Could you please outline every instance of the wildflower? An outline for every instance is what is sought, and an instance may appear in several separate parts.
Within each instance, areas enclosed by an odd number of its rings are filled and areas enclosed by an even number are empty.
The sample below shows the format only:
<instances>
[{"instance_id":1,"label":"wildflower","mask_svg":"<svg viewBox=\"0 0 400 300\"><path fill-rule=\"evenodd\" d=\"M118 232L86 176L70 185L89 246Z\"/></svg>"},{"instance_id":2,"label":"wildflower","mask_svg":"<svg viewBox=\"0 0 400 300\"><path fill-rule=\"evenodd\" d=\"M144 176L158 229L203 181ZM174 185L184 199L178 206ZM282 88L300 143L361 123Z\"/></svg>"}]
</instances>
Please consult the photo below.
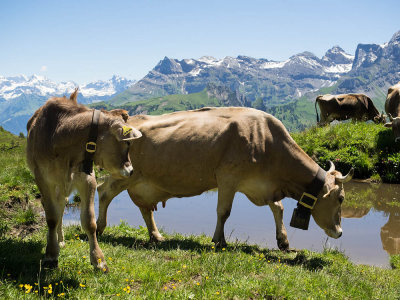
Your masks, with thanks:
<instances>
[{"instance_id":1,"label":"wildflower","mask_svg":"<svg viewBox=\"0 0 400 300\"><path fill-rule=\"evenodd\" d=\"M176 289L176 286L174 284L173 289Z\"/></svg>"},{"instance_id":2,"label":"wildflower","mask_svg":"<svg viewBox=\"0 0 400 300\"><path fill-rule=\"evenodd\" d=\"M222 248L222 251L225 251L226 249L227 248Z\"/></svg>"},{"instance_id":3,"label":"wildflower","mask_svg":"<svg viewBox=\"0 0 400 300\"><path fill-rule=\"evenodd\" d=\"M132 282L134 282L133 278L131 281Z\"/></svg>"},{"instance_id":4,"label":"wildflower","mask_svg":"<svg viewBox=\"0 0 400 300\"><path fill-rule=\"evenodd\" d=\"M117 292L116 296L120 296L119 292L118 294Z\"/></svg>"},{"instance_id":5,"label":"wildflower","mask_svg":"<svg viewBox=\"0 0 400 300\"><path fill-rule=\"evenodd\" d=\"M184 270L186 267L186 265L183 265Z\"/></svg>"},{"instance_id":6,"label":"wildflower","mask_svg":"<svg viewBox=\"0 0 400 300\"><path fill-rule=\"evenodd\" d=\"M113 259L110 257L107 258L111 261Z\"/></svg>"},{"instance_id":7,"label":"wildflower","mask_svg":"<svg viewBox=\"0 0 400 300\"><path fill-rule=\"evenodd\" d=\"M129 282L129 279L125 279L126 282Z\"/></svg>"},{"instance_id":8,"label":"wildflower","mask_svg":"<svg viewBox=\"0 0 400 300\"><path fill-rule=\"evenodd\" d=\"M39 283L35 283L33 284L37 286L38 284Z\"/></svg>"},{"instance_id":9,"label":"wildflower","mask_svg":"<svg viewBox=\"0 0 400 300\"><path fill-rule=\"evenodd\" d=\"M20 284L19 287L21 288L25 285L22 284Z\"/></svg>"},{"instance_id":10,"label":"wildflower","mask_svg":"<svg viewBox=\"0 0 400 300\"><path fill-rule=\"evenodd\" d=\"M215 249L214 245L213 247L212 245L211 249Z\"/></svg>"},{"instance_id":11,"label":"wildflower","mask_svg":"<svg viewBox=\"0 0 400 300\"><path fill-rule=\"evenodd\" d=\"M85 285L81 283L80 284L79 283L80 287L85 287Z\"/></svg>"},{"instance_id":12,"label":"wildflower","mask_svg":"<svg viewBox=\"0 0 400 300\"><path fill-rule=\"evenodd\" d=\"M60 293L56 296L61 297L62 297L66 294L64 293Z\"/></svg>"},{"instance_id":13,"label":"wildflower","mask_svg":"<svg viewBox=\"0 0 400 300\"><path fill-rule=\"evenodd\" d=\"M58 284L56 281L55 285L57 286Z\"/></svg>"},{"instance_id":14,"label":"wildflower","mask_svg":"<svg viewBox=\"0 0 400 300\"><path fill-rule=\"evenodd\" d=\"M206 276L205 279L208 279L210 277Z\"/></svg>"},{"instance_id":15,"label":"wildflower","mask_svg":"<svg viewBox=\"0 0 400 300\"><path fill-rule=\"evenodd\" d=\"M35 290L35 293L38 293L38 290Z\"/></svg>"},{"instance_id":16,"label":"wildflower","mask_svg":"<svg viewBox=\"0 0 400 300\"><path fill-rule=\"evenodd\" d=\"M49 289L48 292L50 294L52 294L52 289Z\"/></svg>"},{"instance_id":17,"label":"wildflower","mask_svg":"<svg viewBox=\"0 0 400 300\"><path fill-rule=\"evenodd\" d=\"M80 275L81 273L81 271L78 271L77 274Z\"/></svg>"},{"instance_id":18,"label":"wildflower","mask_svg":"<svg viewBox=\"0 0 400 300\"><path fill-rule=\"evenodd\" d=\"M199 282L196 283L199 287L200 283Z\"/></svg>"},{"instance_id":19,"label":"wildflower","mask_svg":"<svg viewBox=\"0 0 400 300\"><path fill-rule=\"evenodd\" d=\"M164 286L164 289L167 290L168 289L167 286Z\"/></svg>"},{"instance_id":20,"label":"wildflower","mask_svg":"<svg viewBox=\"0 0 400 300\"><path fill-rule=\"evenodd\" d=\"M103 272L106 272L107 269L105 268L103 268Z\"/></svg>"},{"instance_id":21,"label":"wildflower","mask_svg":"<svg viewBox=\"0 0 400 300\"><path fill-rule=\"evenodd\" d=\"M102 259L101 261L101 258L98 258L98 262L101 263Z\"/></svg>"},{"instance_id":22,"label":"wildflower","mask_svg":"<svg viewBox=\"0 0 400 300\"><path fill-rule=\"evenodd\" d=\"M219 295L221 293L218 291L217 290L216 295Z\"/></svg>"},{"instance_id":23,"label":"wildflower","mask_svg":"<svg viewBox=\"0 0 400 300\"><path fill-rule=\"evenodd\" d=\"M86 256L82 256L83 259L86 259Z\"/></svg>"}]
</instances>

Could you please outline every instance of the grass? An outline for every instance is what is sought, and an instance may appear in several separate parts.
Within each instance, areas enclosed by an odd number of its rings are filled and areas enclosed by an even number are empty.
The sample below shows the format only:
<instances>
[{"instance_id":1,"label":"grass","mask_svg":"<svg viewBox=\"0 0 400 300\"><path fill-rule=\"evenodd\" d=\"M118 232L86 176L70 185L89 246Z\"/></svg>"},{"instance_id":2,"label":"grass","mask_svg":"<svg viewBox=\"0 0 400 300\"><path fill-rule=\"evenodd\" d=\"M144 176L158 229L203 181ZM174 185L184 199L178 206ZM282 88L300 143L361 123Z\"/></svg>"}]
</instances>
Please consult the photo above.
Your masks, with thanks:
<instances>
[{"instance_id":1,"label":"grass","mask_svg":"<svg viewBox=\"0 0 400 300\"><path fill-rule=\"evenodd\" d=\"M76 226L66 227L66 247L61 250L58 270L40 270L39 263L43 251L45 236L43 231L23 240L15 239L0 239L0 257L2 261L0 272L0 297L9 299L34 298L39 294L44 298L99 299L118 297L122 298L149 299L171 298L176 299L304 299L396 299L400 294L400 271L353 264L340 252L333 250L326 250L322 253L316 253L305 250L287 253L239 243L234 243L223 249L215 249L207 236L196 236L166 235L167 241L160 244L151 244L147 242L147 230L143 228L133 228L122 222L119 226L109 227L99 239L100 245L104 252L110 269L109 274L102 274L93 270L88 257L89 249L85 234Z\"/></svg>"},{"instance_id":2,"label":"grass","mask_svg":"<svg viewBox=\"0 0 400 300\"><path fill-rule=\"evenodd\" d=\"M11 134L0 127L0 164L2 167L0 174L0 237L9 231L14 229L22 224L28 224L36 221L40 218L37 212L40 205L38 200L39 194L38 189L30 172L27 166L25 156L26 140L23 136L18 137Z\"/></svg>"},{"instance_id":3,"label":"grass","mask_svg":"<svg viewBox=\"0 0 400 300\"><path fill-rule=\"evenodd\" d=\"M321 127L313 127L300 133L293 133L293 137L303 150L322 166L328 167L328 160L333 161L337 169L343 173L347 173L353 166L355 170L355 178L363 179L370 178L380 178L383 182L392 183L400 183L400 144L394 142L394 137L391 129L385 128L382 124L378 125L371 123L360 122L360 123L347 122L329 126Z\"/></svg>"},{"instance_id":4,"label":"grass","mask_svg":"<svg viewBox=\"0 0 400 300\"><path fill-rule=\"evenodd\" d=\"M168 241L158 244L149 243L146 228L133 228L124 223L107 229L98 241L105 255L110 269L109 275L96 272L90 264L88 239L79 226L65 227L66 247L60 250L59 269L54 270L40 269L40 261L44 254L46 239L46 227L39 213L38 190L25 162L25 138L12 135L0 129L1 164L0 181L0 299L34 299L39 295L43 298L96 299L114 298L155 299L163 298L184 299L340 299L397 299L400 294L400 255L390 257L391 270L351 263L342 252L326 249L322 254L305 250L287 253L240 243L234 243L223 249L214 249L210 236L199 236L165 235ZM313 128L302 135L298 134L294 137L311 149L331 149L354 145L368 153L368 159L396 154L390 140L390 132L381 126L367 124L354 128L358 124L346 124L329 128ZM370 194L379 194L379 189L365 190L364 195L355 191L354 199L348 203L360 203L358 198L368 198L371 206L380 205ZM336 141L331 136L343 134L348 130L347 143ZM382 154L373 149L375 144L384 145L388 146ZM375 132L374 138L363 138L362 131ZM21 232L21 228L26 229L24 234L15 234ZM309 144L305 135L310 135ZM318 135L323 142L317 141Z\"/></svg>"}]
</instances>

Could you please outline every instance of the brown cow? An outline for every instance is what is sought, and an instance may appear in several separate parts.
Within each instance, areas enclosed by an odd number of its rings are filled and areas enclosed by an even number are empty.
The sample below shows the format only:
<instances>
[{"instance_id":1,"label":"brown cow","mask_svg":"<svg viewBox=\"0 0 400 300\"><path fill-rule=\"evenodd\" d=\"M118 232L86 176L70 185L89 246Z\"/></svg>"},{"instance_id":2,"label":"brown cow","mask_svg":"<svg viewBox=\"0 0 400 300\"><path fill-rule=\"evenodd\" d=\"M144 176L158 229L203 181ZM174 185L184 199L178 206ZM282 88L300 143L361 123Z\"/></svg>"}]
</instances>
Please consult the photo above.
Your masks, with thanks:
<instances>
[{"instance_id":1,"label":"brown cow","mask_svg":"<svg viewBox=\"0 0 400 300\"><path fill-rule=\"evenodd\" d=\"M396 143L400 138L400 82L395 85L389 88L388 91L387 98L385 104L385 110L388 115L390 119L390 122L386 123L384 127L391 127L393 131L395 138Z\"/></svg>"},{"instance_id":2,"label":"brown cow","mask_svg":"<svg viewBox=\"0 0 400 300\"><path fill-rule=\"evenodd\" d=\"M343 120L352 119L358 121L363 121L372 120L376 123L383 123L385 120L384 114L380 114L369 97L363 94L351 94L333 95L327 94L325 95L321 95L316 98L315 104L315 108L317 116L317 123L320 125L324 125L328 124L334 120ZM319 118L317 108L318 103L321 113L321 121Z\"/></svg>"},{"instance_id":3,"label":"brown cow","mask_svg":"<svg viewBox=\"0 0 400 300\"><path fill-rule=\"evenodd\" d=\"M34 176L42 196L41 200L44 208L48 227L48 232L46 252L43 264L47 267L58 267L59 247L64 245L64 239L62 229L62 217L67 198L73 189L77 189L81 197L81 224L88 236L90 245L90 259L95 268L107 271L107 266L102 252L98 245L96 237L96 227L94 209L94 196L97 184L92 168L93 162L109 171L115 178L122 178L129 177L133 171L128 152L130 141L141 136L139 131L123 122L123 112L99 113L97 140L97 146L94 141L89 148L87 143L93 122L94 111L76 102L77 90L69 98L51 98L40 108L34 114L27 124L28 133L27 144L27 162ZM85 149L94 155L89 162L89 170L84 172L81 167L85 157Z\"/></svg>"},{"instance_id":4,"label":"brown cow","mask_svg":"<svg viewBox=\"0 0 400 300\"><path fill-rule=\"evenodd\" d=\"M217 223L213 240L218 245L225 245L224 225L230 213L235 192L243 192L256 206L269 205L274 215L276 226L276 236L279 249L286 250L289 246L286 230L283 221L283 207L280 200L286 197L291 197L299 201L306 191L317 200L315 206L310 212L318 225L331 237L338 238L342 233L340 217L340 209L344 196L342 183L351 179L352 174L343 177L340 172L334 170L333 164L328 172L323 171L293 140L281 122L269 114L254 109L229 107L230 108L204 108L199 110L179 112L158 116L133 116L129 118L128 123L143 132L143 137L132 142L130 149L134 173L130 178L124 179L107 178L105 182L98 187L99 195L99 217L97 222L99 233L103 231L107 223L107 209L112 199L122 191L127 189L132 201L139 207L148 229L151 240L163 240L152 217L158 202L164 202L171 197L187 197L197 195L214 188L218 188Z\"/></svg>"}]
</instances>

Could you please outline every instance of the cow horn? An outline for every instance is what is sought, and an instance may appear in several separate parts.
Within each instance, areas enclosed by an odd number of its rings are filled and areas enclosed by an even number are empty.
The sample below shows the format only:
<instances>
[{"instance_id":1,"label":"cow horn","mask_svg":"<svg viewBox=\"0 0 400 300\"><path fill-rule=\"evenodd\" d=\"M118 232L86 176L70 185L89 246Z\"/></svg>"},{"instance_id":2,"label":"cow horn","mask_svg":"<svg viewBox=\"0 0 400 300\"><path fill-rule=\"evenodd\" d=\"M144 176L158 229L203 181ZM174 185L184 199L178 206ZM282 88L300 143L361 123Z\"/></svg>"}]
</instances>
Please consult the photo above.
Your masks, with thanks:
<instances>
[{"instance_id":1,"label":"cow horn","mask_svg":"<svg viewBox=\"0 0 400 300\"><path fill-rule=\"evenodd\" d=\"M391 114L389 112L388 115L391 122L393 121L393 118Z\"/></svg>"},{"instance_id":2,"label":"cow horn","mask_svg":"<svg viewBox=\"0 0 400 300\"><path fill-rule=\"evenodd\" d=\"M346 176L338 176L334 179L337 179L335 180L341 183L345 183L351 180L354 174L354 168L351 168L349 172Z\"/></svg>"},{"instance_id":3,"label":"cow horn","mask_svg":"<svg viewBox=\"0 0 400 300\"><path fill-rule=\"evenodd\" d=\"M330 169L326 172L330 173L334 171L335 171L335 166L333 162L329 160L330 165Z\"/></svg>"}]
</instances>

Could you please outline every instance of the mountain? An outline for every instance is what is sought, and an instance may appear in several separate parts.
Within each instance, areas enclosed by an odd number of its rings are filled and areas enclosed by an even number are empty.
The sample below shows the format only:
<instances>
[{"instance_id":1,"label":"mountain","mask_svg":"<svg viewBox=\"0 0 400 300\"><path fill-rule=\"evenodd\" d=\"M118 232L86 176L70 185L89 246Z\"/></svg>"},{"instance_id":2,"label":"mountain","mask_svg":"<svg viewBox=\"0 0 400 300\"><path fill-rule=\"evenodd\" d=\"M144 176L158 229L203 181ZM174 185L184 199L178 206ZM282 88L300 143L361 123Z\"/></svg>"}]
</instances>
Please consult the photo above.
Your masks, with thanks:
<instances>
[{"instance_id":1,"label":"mountain","mask_svg":"<svg viewBox=\"0 0 400 300\"><path fill-rule=\"evenodd\" d=\"M265 59L258 59L245 56L229 57L222 59L205 56L198 59L187 59L179 60L166 57L157 64L145 77L134 84L127 90L110 100L114 105L172 94L187 94L200 92L205 89L208 83L213 83L219 86L227 86L233 91L238 91L252 101L259 97L268 105L273 105L286 103L292 99L297 98L312 90L316 90L334 85L340 76L350 71L354 58L336 45L326 53L321 59L309 52L305 52L295 55L284 61L273 61Z\"/></svg>"},{"instance_id":2,"label":"mountain","mask_svg":"<svg viewBox=\"0 0 400 300\"><path fill-rule=\"evenodd\" d=\"M231 91L228 87L218 86L210 82L203 91L197 93L185 94L178 94L170 95L144 100L126 103L117 106L118 108L122 108L128 111L130 115L144 114L157 115L174 112L175 111L196 109L208 106L218 107L221 106L250 106L251 102L237 91ZM99 109L105 109L110 110L116 108L111 102L99 102L89 105L92 107Z\"/></svg>"},{"instance_id":3,"label":"mountain","mask_svg":"<svg viewBox=\"0 0 400 300\"><path fill-rule=\"evenodd\" d=\"M330 91L332 94L347 93L363 93L371 97L381 111L383 108L387 93L388 87L400 81L400 30L393 35L390 41L382 45L374 44L359 44L356 49L355 56L351 70L340 78Z\"/></svg>"},{"instance_id":4,"label":"mountain","mask_svg":"<svg viewBox=\"0 0 400 300\"><path fill-rule=\"evenodd\" d=\"M23 75L12 77L0 77L0 126L16 134L20 132L26 133L26 125L27 121L37 108L38 108L50 97L68 95L79 85L72 81L57 83L41 76L35 75L28 77ZM115 75L107 81L97 81L82 85L79 88L80 92L78 98L78 102L87 104L99 101L106 101L115 95L122 92L136 82Z\"/></svg>"}]
</instances>

